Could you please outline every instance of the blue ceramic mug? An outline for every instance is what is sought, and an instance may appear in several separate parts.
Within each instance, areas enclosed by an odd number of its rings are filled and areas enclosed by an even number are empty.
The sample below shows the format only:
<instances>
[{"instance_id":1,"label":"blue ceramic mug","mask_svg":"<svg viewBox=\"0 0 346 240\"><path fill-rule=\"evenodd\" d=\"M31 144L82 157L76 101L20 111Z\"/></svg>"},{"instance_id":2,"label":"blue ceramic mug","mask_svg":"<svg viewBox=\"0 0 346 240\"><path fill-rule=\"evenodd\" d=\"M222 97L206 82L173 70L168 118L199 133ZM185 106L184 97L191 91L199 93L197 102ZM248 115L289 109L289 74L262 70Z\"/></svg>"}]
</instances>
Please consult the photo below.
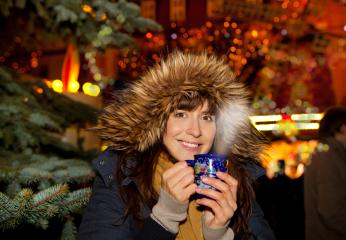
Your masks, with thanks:
<instances>
[{"instance_id":1,"label":"blue ceramic mug","mask_svg":"<svg viewBox=\"0 0 346 240\"><path fill-rule=\"evenodd\" d=\"M200 154L194 155L194 160L186 160L187 164L192 167L194 168L195 179L194 181L197 185L197 187L202 188L206 188L216 190L216 189L202 182L202 176L206 176L219 179L216 175L216 172L226 172L229 170L227 169L228 163L227 156L222 154L215 154L209 153L211 154ZM196 197L200 198L205 196L197 194Z\"/></svg>"}]
</instances>

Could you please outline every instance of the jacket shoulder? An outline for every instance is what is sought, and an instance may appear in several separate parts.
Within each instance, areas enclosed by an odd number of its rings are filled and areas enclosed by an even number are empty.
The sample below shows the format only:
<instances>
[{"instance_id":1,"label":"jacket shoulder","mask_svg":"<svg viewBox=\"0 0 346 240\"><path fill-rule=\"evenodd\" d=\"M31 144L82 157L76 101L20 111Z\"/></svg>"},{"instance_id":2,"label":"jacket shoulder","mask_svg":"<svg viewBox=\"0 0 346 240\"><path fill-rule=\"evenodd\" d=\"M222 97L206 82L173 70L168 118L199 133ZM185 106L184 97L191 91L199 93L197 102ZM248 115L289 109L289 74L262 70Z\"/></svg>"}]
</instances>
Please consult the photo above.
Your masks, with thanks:
<instances>
[{"instance_id":1,"label":"jacket shoulder","mask_svg":"<svg viewBox=\"0 0 346 240\"><path fill-rule=\"evenodd\" d=\"M116 171L117 164L118 158L118 154L114 151L110 150L106 150L98 155L99 156L92 161L92 165L96 171L96 172L101 178L106 186L109 186L113 181L114 183L114 175Z\"/></svg>"}]
</instances>

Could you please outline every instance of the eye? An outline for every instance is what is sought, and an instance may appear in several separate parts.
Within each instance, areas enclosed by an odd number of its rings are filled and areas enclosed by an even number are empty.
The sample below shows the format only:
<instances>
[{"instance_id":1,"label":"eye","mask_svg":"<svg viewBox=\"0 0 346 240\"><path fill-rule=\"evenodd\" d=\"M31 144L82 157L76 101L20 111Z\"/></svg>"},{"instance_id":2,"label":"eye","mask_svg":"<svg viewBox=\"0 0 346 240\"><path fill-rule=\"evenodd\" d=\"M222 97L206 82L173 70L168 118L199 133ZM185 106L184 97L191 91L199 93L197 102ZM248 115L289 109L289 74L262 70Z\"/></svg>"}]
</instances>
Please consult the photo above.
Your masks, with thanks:
<instances>
[{"instance_id":1,"label":"eye","mask_svg":"<svg viewBox=\"0 0 346 240\"><path fill-rule=\"evenodd\" d=\"M208 114L204 114L202 117L203 120L208 121L214 121L215 117L214 115Z\"/></svg>"},{"instance_id":2,"label":"eye","mask_svg":"<svg viewBox=\"0 0 346 240\"><path fill-rule=\"evenodd\" d=\"M186 117L187 113L186 115L186 112L182 111L176 111L174 114L174 116L178 118L182 118Z\"/></svg>"}]
</instances>

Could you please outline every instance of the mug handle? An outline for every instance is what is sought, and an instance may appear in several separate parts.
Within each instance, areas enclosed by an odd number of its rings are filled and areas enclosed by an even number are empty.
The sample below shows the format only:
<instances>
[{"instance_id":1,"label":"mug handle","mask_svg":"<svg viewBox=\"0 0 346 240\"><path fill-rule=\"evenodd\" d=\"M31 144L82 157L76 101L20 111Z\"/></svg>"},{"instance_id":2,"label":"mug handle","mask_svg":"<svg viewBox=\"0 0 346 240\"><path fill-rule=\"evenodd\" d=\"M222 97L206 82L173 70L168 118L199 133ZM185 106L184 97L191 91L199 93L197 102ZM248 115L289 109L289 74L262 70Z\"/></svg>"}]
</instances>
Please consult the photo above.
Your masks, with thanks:
<instances>
[{"instance_id":1,"label":"mug handle","mask_svg":"<svg viewBox=\"0 0 346 240\"><path fill-rule=\"evenodd\" d=\"M185 160L188 166L193 167L194 167L195 161L196 160Z\"/></svg>"}]
</instances>

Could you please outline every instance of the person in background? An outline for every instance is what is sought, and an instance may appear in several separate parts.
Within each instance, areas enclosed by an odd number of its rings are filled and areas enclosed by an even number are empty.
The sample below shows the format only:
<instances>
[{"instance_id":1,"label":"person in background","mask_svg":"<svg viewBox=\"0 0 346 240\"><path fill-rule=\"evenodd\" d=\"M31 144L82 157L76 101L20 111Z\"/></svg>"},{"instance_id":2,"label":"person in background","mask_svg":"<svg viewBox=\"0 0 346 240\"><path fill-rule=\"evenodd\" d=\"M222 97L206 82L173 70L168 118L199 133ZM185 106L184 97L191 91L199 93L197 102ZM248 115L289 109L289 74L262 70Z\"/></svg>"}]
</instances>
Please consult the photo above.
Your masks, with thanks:
<instances>
[{"instance_id":1,"label":"person in background","mask_svg":"<svg viewBox=\"0 0 346 240\"><path fill-rule=\"evenodd\" d=\"M319 132L320 142L328 145L328 150L324 151L317 151L313 154L311 164L306 167L304 179L304 194L305 216L305 230L306 240L337 240L346 239L346 108L337 106L328 109L320 123Z\"/></svg>"},{"instance_id":2,"label":"person in background","mask_svg":"<svg viewBox=\"0 0 346 240\"><path fill-rule=\"evenodd\" d=\"M248 90L237 80L227 64L213 56L209 56L205 53L198 54L175 52L147 71L141 78L126 89L116 92L114 101L104 110L96 130L100 137L107 143L108 149L93 162L97 175L94 183L92 196L84 214L79 230L79 239L125 240L132 239L225 240L240 239L274 240L273 233L264 218L263 213L256 202L252 185L256 179L265 173L257 162L265 139L251 124L248 117ZM228 154L229 166L229 173L216 173L221 180L210 178L204 178L203 182L214 187L219 191L198 188L194 182L194 171L184 160L193 159L195 154L214 152L217 140L226 145L224 153ZM209 198L193 199L194 193L204 194Z\"/></svg>"}]
</instances>

